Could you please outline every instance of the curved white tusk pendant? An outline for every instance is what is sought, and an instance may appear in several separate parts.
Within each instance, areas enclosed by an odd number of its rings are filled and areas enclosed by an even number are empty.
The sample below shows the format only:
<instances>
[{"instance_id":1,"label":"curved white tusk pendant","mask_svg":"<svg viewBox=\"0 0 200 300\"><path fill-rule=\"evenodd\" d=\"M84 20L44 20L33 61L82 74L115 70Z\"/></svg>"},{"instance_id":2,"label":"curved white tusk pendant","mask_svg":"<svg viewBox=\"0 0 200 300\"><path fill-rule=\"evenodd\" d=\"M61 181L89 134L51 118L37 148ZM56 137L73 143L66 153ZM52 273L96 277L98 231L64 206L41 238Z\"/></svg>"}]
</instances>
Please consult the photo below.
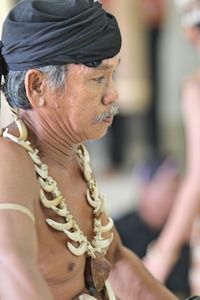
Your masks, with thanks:
<instances>
[{"instance_id":1,"label":"curved white tusk pendant","mask_svg":"<svg viewBox=\"0 0 200 300\"><path fill-rule=\"evenodd\" d=\"M61 203L62 197L63 196L57 196L59 197L52 199L54 200L48 200L45 195L43 190L41 188L40 191L40 199L42 203L45 206L43 207L50 208L53 206L55 206L59 205L60 201Z\"/></svg>"},{"instance_id":2,"label":"curved white tusk pendant","mask_svg":"<svg viewBox=\"0 0 200 300\"><path fill-rule=\"evenodd\" d=\"M84 160L82 164L83 172L84 177L87 182L91 181L92 179L92 170L90 165Z\"/></svg>"},{"instance_id":3,"label":"curved white tusk pendant","mask_svg":"<svg viewBox=\"0 0 200 300\"><path fill-rule=\"evenodd\" d=\"M48 177L46 181L43 178L39 177L38 179L41 186L45 191L50 193L54 191L55 189L57 184L56 183L51 177Z\"/></svg>"},{"instance_id":4,"label":"curved white tusk pendant","mask_svg":"<svg viewBox=\"0 0 200 300\"><path fill-rule=\"evenodd\" d=\"M84 158L84 159L89 165L90 161L90 156L88 151L86 147L82 144L81 145L82 150Z\"/></svg>"},{"instance_id":5,"label":"curved white tusk pendant","mask_svg":"<svg viewBox=\"0 0 200 300\"><path fill-rule=\"evenodd\" d=\"M21 140L17 143L20 145L25 148L28 152L34 153L34 151L32 147L30 146L30 142Z\"/></svg>"},{"instance_id":6,"label":"curved white tusk pendant","mask_svg":"<svg viewBox=\"0 0 200 300\"><path fill-rule=\"evenodd\" d=\"M60 208L53 206L50 208L58 215L62 217L65 217L67 214L67 207L65 206L62 207L64 208Z\"/></svg>"},{"instance_id":7,"label":"curved white tusk pendant","mask_svg":"<svg viewBox=\"0 0 200 300\"><path fill-rule=\"evenodd\" d=\"M12 140L17 143L18 143L19 139L15 136L14 136L9 133L8 134L8 129L7 127L3 133L3 137L6 137Z\"/></svg>"},{"instance_id":8,"label":"curved white tusk pendant","mask_svg":"<svg viewBox=\"0 0 200 300\"><path fill-rule=\"evenodd\" d=\"M71 232L65 229L63 231L68 237L69 238L73 241L75 242L79 242L79 243L81 242L83 238L83 234L79 231Z\"/></svg>"},{"instance_id":9,"label":"curved white tusk pendant","mask_svg":"<svg viewBox=\"0 0 200 300\"><path fill-rule=\"evenodd\" d=\"M87 151L86 147L82 144L77 148L77 151L76 152L80 160L81 164L87 161L89 165L90 160L90 157L88 152Z\"/></svg>"},{"instance_id":10,"label":"curved white tusk pendant","mask_svg":"<svg viewBox=\"0 0 200 300\"><path fill-rule=\"evenodd\" d=\"M20 145L28 151L33 153L34 151L32 147L30 146L30 142L27 141L21 140L18 138L8 133L8 127L3 133L3 137L9 138L10 139L16 143Z\"/></svg>"},{"instance_id":11,"label":"curved white tusk pendant","mask_svg":"<svg viewBox=\"0 0 200 300\"><path fill-rule=\"evenodd\" d=\"M81 145L77 148L76 153L79 158L82 158L82 150L80 149L82 149Z\"/></svg>"},{"instance_id":12,"label":"curved white tusk pendant","mask_svg":"<svg viewBox=\"0 0 200 300\"><path fill-rule=\"evenodd\" d=\"M67 245L70 252L74 254L76 256L80 256L84 254L87 250L87 242L85 241L81 243L79 247L76 247L71 244L73 243L67 242Z\"/></svg>"},{"instance_id":13,"label":"curved white tusk pendant","mask_svg":"<svg viewBox=\"0 0 200 300\"><path fill-rule=\"evenodd\" d=\"M92 172L91 174L92 171L90 167L89 169L88 166L86 168L84 165L83 169L84 167L84 171L83 172L85 180L88 182L92 179L92 174L91 176Z\"/></svg>"},{"instance_id":14,"label":"curved white tusk pendant","mask_svg":"<svg viewBox=\"0 0 200 300\"><path fill-rule=\"evenodd\" d=\"M36 152L33 153L29 152L28 153L33 161L34 161L35 164L39 165L43 164L42 163Z\"/></svg>"},{"instance_id":15,"label":"curved white tusk pendant","mask_svg":"<svg viewBox=\"0 0 200 300\"><path fill-rule=\"evenodd\" d=\"M94 215L99 216L102 211L103 213L103 204L100 202L98 202L98 206L93 210L93 214L96 214Z\"/></svg>"},{"instance_id":16,"label":"curved white tusk pendant","mask_svg":"<svg viewBox=\"0 0 200 300\"><path fill-rule=\"evenodd\" d=\"M23 140L24 142L27 138L28 134L27 129L23 121L19 118L18 114L18 110L14 108L9 107L9 112L12 117L14 120L18 128L20 136L19 135L18 140Z\"/></svg>"},{"instance_id":17,"label":"curved white tusk pendant","mask_svg":"<svg viewBox=\"0 0 200 300\"><path fill-rule=\"evenodd\" d=\"M95 201L99 202L99 193L97 189L97 187L95 184L94 186L91 190L91 193L92 197Z\"/></svg>"},{"instance_id":18,"label":"curved white tusk pendant","mask_svg":"<svg viewBox=\"0 0 200 300\"><path fill-rule=\"evenodd\" d=\"M38 175L44 179L47 179L48 175L48 169L47 165L43 164L41 166L35 165L34 164L35 168L35 169Z\"/></svg>"},{"instance_id":19,"label":"curved white tusk pendant","mask_svg":"<svg viewBox=\"0 0 200 300\"><path fill-rule=\"evenodd\" d=\"M87 183L89 188L91 191L92 193L93 191L96 187L96 182L94 178L93 178Z\"/></svg>"},{"instance_id":20,"label":"curved white tusk pendant","mask_svg":"<svg viewBox=\"0 0 200 300\"><path fill-rule=\"evenodd\" d=\"M106 249L109 247L113 239L113 234L112 232L109 239L101 240L96 240L93 242L92 243L95 248Z\"/></svg>"},{"instance_id":21,"label":"curved white tusk pendant","mask_svg":"<svg viewBox=\"0 0 200 300\"><path fill-rule=\"evenodd\" d=\"M58 189L56 184L55 190L52 192L52 195L55 197L57 197L61 195L61 193ZM64 202L64 197L63 200ZM62 208L63 208L63 207L62 206Z\"/></svg>"},{"instance_id":22,"label":"curved white tusk pendant","mask_svg":"<svg viewBox=\"0 0 200 300\"><path fill-rule=\"evenodd\" d=\"M23 121L19 118L17 118L16 121L17 126L20 134L19 139L19 140L26 141L28 134L27 129Z\"/></svg>"},{"instance_id":23,"label":"curved white tusk pendant","mask_svg":"<svg viewBox=\"0 0 200 300\"><path fill-rule=\"evenodd\" d=\"M104 199L100 198L99 197L100 205L97 211L95 208L94 212L96 216L98 216L103 212L105 211L105 204L104 206L105 202Z\"/></svg>"},{"instance_id":24,"label":"curved white tusk pendant","mask_svg":"<svg viewBox=\"0 0 200 300\"><path fill-rule=\"evenodd\" d=\"M72 219L65 223L59 223L51 219L47 218L46 220L47 224L53 228L58 231L69 230L73 227L73 221Z\"/></svg>"},{"instance_id":25,"label":"curved white tusk pendant","mask_svg":"<svg viewBox=\"0 0 200 300\"><path fill-rule=\"evenodd\" d=\"M25 149L29 152L32 152L33 154L34 151L32 147L30 145L32 144L28 141L25 141L21 140L17 143L21 146L25 148L23 149Z\"/></svg>"},{"instance_id":26,"label":"curved white tusk pendant","mask_svg":"<svg viewBox=\"0 0 200 300\"><path fill-rule=\"evenodd\" d=\"M88 187L87 189L87 193L86 197L87 195L87 200L90 205L94 208L97 208L99 204L100 203L98 203L91 198L90 191Z\"/></svg>"},{"instance_id":27,"label":"curved white tusk pendant","mask_svg":"<svg viewBox=\"0 0 200 300\"><path fill-rule=\"evenodd\" d=\"M113 226L113 221L109 216L109 220L107 224L103 226L102 224L101 226L101 221L96 219L95 218L94 225L95 223L94 228L94 232L98 232L103 233L107 232L111 230Z\"/></svg>"}]
</instances>

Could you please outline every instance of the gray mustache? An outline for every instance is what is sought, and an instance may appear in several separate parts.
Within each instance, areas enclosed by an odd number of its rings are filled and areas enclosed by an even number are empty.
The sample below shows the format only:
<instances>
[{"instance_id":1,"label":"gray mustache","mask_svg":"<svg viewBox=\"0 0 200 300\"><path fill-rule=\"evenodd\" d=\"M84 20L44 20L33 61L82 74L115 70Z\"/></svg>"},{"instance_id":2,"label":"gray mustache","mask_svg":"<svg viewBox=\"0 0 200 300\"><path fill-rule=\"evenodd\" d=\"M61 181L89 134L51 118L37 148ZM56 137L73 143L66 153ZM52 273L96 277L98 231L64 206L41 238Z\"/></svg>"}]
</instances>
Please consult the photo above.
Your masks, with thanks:
<instances>
[{"instance_id":1,"label":"gray mustache","mask_svg":"<svg viewBox=\"0 0 200 300\"><path fill-rule=\"evenodd\" d=\"M98 123L103 121L104 120L108 118L113 117L117 114L119 113L119 106L115 104L111 106L109 110L110 111L105 112L94 118L94 123Z\"/></svg>"}]
</instances>

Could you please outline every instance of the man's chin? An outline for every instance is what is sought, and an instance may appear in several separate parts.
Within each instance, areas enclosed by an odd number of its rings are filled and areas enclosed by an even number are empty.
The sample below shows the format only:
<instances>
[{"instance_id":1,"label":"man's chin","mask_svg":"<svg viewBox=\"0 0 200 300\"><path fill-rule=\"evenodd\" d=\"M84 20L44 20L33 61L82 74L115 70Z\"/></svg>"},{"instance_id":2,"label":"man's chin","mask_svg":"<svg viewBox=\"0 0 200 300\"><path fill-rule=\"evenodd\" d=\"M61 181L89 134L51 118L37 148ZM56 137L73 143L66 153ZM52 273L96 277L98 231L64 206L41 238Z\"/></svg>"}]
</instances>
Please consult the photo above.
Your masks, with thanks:
<instances>
[{"instance_id":1,"label":"man's chin","mask_svg":"<svg viewBox=\"0 0 200 300\"><path fill-rule=\"evenodd\" d=\"M95 133L94 135L89 137L89 140L98 140L102 138L107 134L109 127L107 127L103 132L103 129L100 133L100 131Z\"/></svg>"}]
</instances>

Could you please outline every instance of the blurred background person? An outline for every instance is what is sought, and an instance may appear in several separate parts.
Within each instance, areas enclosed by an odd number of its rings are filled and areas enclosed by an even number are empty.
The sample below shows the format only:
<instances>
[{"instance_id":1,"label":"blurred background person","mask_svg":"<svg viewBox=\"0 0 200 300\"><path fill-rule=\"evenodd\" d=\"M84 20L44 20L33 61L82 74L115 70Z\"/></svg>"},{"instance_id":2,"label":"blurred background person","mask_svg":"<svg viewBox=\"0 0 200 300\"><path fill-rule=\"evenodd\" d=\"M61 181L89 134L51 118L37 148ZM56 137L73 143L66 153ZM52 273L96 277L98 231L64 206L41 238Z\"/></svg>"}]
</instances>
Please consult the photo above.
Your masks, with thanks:
<instances>
[{"instance_id":1,"label":"blurred background person","mask_svg":"<svg viewBox=\"0 0 200 300\"><path fill-rule=\"evenodd\" d=\"M126 156L129 156L131 151L130 148L132 144L133 120L139 116L144 114L149 110L151 94L150 86L149 69L148 52L147 41L145 33L145 26L141 17L142 11L139 0L128 0L124 1L118 0L102 0L102 4L117 17L122 32L123 40L121 55L121 62L115 79L120 97L119 101L120 113L114 121L110 129L109 136L106 141L110 163L110 171L118 171L126 165L128 160Z\"/></svg>"},{"instance_id":2,"label":"blurred background person","mask_svg":"<svg viewBox=\"0 0 200 300\"><path fill-rule=\"evenodd\" d=\"M125 1L115 0L102 0L103 5L117 16L119 22L122 29L123 41L123 46L121 54L122 59L120 67L116 76L116 80L120 97L119 106L120 104L120 115L115 120L110 130L109 140L107 137L108 151L110 158L110 170L119 170L128 164L135 163L126 157L137 151L137 137L140 135L139 139L144 139L146 148L142 160L147 160L146 164L147 168L151 167L152 163L157 165L163 156L160 144L160 128L158 118L158 79L159 75L158 58L159 42L166 13L166 0L129 0ZM134 131L133 127L142 128L135 138L133 133Z\"/></svg>"},{"instance_id":3,"label":"blurred background person","mask_svg":"<svg viewBox=\"0 0 200 300\"><path fill-rule=\"evenodd\" d=\"M191 290L191 294L200 294L200 219L199 215L200 211L200 187L199 183L200 173L200 137L199 133L200 123L200 71L196 71L192 76L185 81L182 92L182 105L184 122L186 137L186 149L187 153L186 172L178 191L173 208L161 233L156 241L151 247L144 258L144 262L147 267L161 282L165 282L180 254L183 245L189 238L191 242L191 265L189 277ZM180 7L182 16L181 20L184 32L186 37L199 52L200 50L200 0L189 0L181 1L176 1Z\"/></svg>"},{"instance_id":4,"label":"blurred background person","mask_svg":"<svg viewBox=\"0 0 200 300\"><path fill-rule=\"evenodd\" d=\"M180 182L180 176L177 164L174 160L168 158L167 160L155 167L151 174L149 174L149 178L146 178L146 183L143 182L143 186L141 186L138 205L136 209L123 216L115 221L116 226L123 242L126 246L132 250L141 258L145 256L149 244L158 237L169 215L173 205ZM166 286L181 299L184 299L189 296L190 292L188 280L189 256L189 247L186 243L182 250L179 258L173 268L173 270L166 283ZM143 174L141 178L145 178Z\"/></svg>"},{"instance_id":5,"label":"blurred background person","mask_svg":"<svg viewBox=\"0 0 200 300\"><path fill-rule=\"evenodd\" d=\"M161 157L160 136L160 128L158 120L158 109L159 101L158 88L159 80L158 82L159 75L158 56L160 37L162 33L162 30L166 15L166 0L141 0L137 2L139 2L141 7L141 17L144 23L145 27L147 41L148 57L149 75L151 88L150 103L147 112L144 116L144 121L146 124L146 138L149 145L150 156L150 160L158 162Z\"/></svg>"}]
</instances>

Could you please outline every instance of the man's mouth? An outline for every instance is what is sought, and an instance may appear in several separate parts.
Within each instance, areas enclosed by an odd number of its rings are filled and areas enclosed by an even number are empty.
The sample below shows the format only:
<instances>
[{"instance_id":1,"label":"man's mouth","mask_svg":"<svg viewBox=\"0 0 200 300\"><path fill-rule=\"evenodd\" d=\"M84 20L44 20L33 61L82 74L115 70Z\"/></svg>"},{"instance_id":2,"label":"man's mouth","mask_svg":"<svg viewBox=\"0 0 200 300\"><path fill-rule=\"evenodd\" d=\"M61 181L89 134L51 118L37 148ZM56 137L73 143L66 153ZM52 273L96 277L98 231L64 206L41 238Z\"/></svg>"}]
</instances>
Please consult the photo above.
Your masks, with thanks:
<instances>
[{"instance_id":1,"label":"man's mouth","mask_svg":"<svg viewBox=\"0 0 200 300\"><path fill-rule=\"evenodd\" d=\"M112 123L113 117L117 114L119 113L119 106L117 105L112 105L109 111L105 112L98 116L94 119L94 123L104 122L108 123Z\"/></svg>"},{"instance_id":2,"label":"man's mouth","mask_svg":"<svg viewBox=\"0 0 200 300\"><path fill-rule=\"evenodd\" d=\"M106 117L106 119L105 117L103 121L109 124L111 124L113 121L114 116L110 116L112 115Z\"/></svg>"}]
</instances>

